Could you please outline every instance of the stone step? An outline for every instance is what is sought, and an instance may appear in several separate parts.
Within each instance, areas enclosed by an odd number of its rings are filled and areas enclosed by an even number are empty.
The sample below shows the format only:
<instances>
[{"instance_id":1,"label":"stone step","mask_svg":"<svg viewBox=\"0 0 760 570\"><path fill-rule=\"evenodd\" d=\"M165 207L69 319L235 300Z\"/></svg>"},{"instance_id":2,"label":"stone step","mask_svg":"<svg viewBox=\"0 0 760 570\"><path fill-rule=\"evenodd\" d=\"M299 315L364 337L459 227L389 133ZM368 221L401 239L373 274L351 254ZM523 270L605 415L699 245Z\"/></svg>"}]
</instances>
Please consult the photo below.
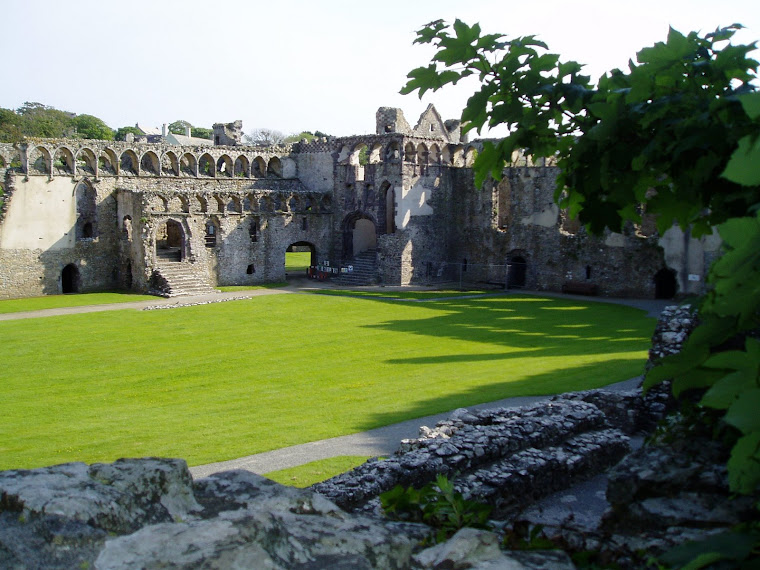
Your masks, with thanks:
<instances>
[{"instance_id":1,"label":"stone step","mask_svg":"<svg viewBox=\"0 0 760 570\"><path fill-rule=\"evenodd\" d=\"M175 262L177 263L162 263L157 266L155 271L159 277L157 280L160 284L158 290L161 295L167 297L174 297L218 293L218 291L211 286L205 275L201 274L193 265L186 263Z\"/></svg>"}]
</instances>

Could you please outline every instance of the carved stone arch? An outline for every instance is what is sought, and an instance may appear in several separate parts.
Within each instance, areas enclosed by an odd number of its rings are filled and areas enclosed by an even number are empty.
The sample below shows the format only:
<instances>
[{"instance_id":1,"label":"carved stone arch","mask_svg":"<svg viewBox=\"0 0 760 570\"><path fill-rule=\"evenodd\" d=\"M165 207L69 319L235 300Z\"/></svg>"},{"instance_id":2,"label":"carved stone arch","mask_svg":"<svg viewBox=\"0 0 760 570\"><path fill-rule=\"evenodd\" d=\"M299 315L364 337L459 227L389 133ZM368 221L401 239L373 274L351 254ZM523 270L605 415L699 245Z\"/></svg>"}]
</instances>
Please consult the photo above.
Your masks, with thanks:
<instances>
[{"instance_id":1,"label":"carved stone arch","mask_svg":"<svg viewBox=\"0 0 760 570\"><path fill-rule=\"evenodd\" d=\"M231 158L228 155L224 154L219 157L216 163L216 177L233 177L233 163Z\"/></svg>"},{"instance_id":2,"label":"carved stone arch","mask_svg":"<svg viewBox=\"0 0 760 570\"><path fill-rule=\"evenodd\" d=\"M354 165L364 165L368 163L368 152L369 152L367 143L363 142L358 142L360 143L355 144L351 152L349 160L349 164Z\"/></svg>"},{"instance_id":3,"label":"carved stone arch","mask_svg":"<svg viewBox=\"0 0 760 570\"><path fill-rule=\"evenodd\" d=\"M179 262L185 260L189 252L188 228L186 219L176 219L172 217L168 217L156 225L154 236L154 253L157 262Z\"/></svg>"},{"instance_id":4,"label":"carved stone arch","mask_svg":"<svg viewBox=\"0 0 760 570\"><path fill-rule=\"evenodd\" d=\"M184 195L178 194L174 194L168 201L168 211L172 213L189 213L189 203L187 199Z\"/></svg>"},{"instance_id":5,"label":"carved stone arch","mask_svg":"<svg viewBox=\"0 0 760 570\"><path fill-rule=\"evenodd\" d=\"M417 163L417 154L415 145L411 142L408 142L404 147L404 161L410 163Z\"/></svg>"},{"instance_id":6,"label":"carved stone arch","mask_svg":"<svg viewBox=\"0 0 760 570\"><path fill-rule=\"evenodd\" d=\"M464 148L460 145L455 145L451 150L451 166L458 167L464 167Z\"/></svg>"},{"instance_id":7,"label":"carved stone arch","mask_svg":"<svg viewBox=\"0 0 760 570\"><path fill-rule=\"evenodd\" d=\"M161 170L159 158L153 151L147 151L142 156L140 160L140 175L146 175L159 176Z\"/></svg>"},{"instance_id":8,"label":"carved stone arch","mask_svg":"<svg viewBox=\"0 0 760 570\"><path fill-rule=\"evenodd\" d=\"M234 177L239 177L248 178L251 176L250 169L250 164L248 158L244 155L239 155L235 161L233 171Z\"/></svg>"},{"instance_id":9,"label":"carved stone arch","mask_svg":"<svg viewBox=\"0 0 760 570\"><path fill-rule=\"evenodd\" d=\"M469 168L473 165L478 153L477 149L473 146L469 146L464 149L464 167Z\"/></svg>"},{"instance_id":10,"label":"carved stone arch","mask_svg":"<svg viewBox=\"0 0 760 570\"><path fill-rule=\"evenodd\" d=\"M179 160L176 154L171 151L166 151L161 158L161 172L162 176L179 176L180 172L179 167Z\"/></svg>"},{"instance_id":11,"label":"carved stone arch","mask_svg":"<svg viewBox=\"0 0 760 570\"><path fill-rule=\"evenodd\" d=\"M286 207L285 202L282 197L280 193L274 193L272 197L272 205L275 212L282 212L285 207Z\"/></svg>"},{"instance_id":12,"label":"carved stone arch","mask_svg":"<svg viewBox=\"0 0 760 570\"><path fill-rule=\"evenodd\" d=\"M181 156L180 162L180 176L189 177L197 177L198 175L197 159L192 153L186 153Z\"/></svg>"},{"instance_id":13,"label":"carved stone arch","mask_svg":"<svg viewBox=\"0 0 760 570\"><path fill-rule=\"evenodd\" d=\"M139 162L136 154L132 149L128 149L123 151L119 159L119 174L123 176L137 176L139 172Z\"/></svg>"},{"instance_id":14,"label":"carved stone arch","mask_svg":"<svg viewBox=\"0 0 760 570\"><path fill-rule=\"evenodd\" d=\"M27 151L27 175L37 174L50 175L52 171L52 158L49 150L43 146L37 146L35 147L30 147Z\"/></svg>"},{"instance_id":15,"label":"carved stone arch","mask_svg":"<svg viewBox=\"0 0 760 570\"><path fill-rule=\"evenodd\" d=\"M271 177L282 178L282 165L281 161L279 157L273 156L269 161L267 165L267 177Z\"/></svg>"},{"instance_id":16,"label":"carved stone arch","mask_svg":"<svg viewBox=\"0 0 760 570\"><path fill-rule=\"evenodd\" d=\"M243 211L250 212L258 212L258 199L254 194L250 193L246 194L242 202L242 207Z\"/></svg>"},{"instance_id":17,"label":"carved stone arch","mask_svg":"<svg viewBox=\"0 0 760 570\"><path fill-rule=\"evenodd\" d=\"M214 178L216 171L215 162L212 156L208 153L204 153L198 160L198 177L207 177Z\"/></svg>"},{"instance_id":18,"label":"carved stone arch","mask_svg":"<svg viewBox=\"0 0 760 570\"><path fill-rule=\"evenodd\" d=\"M441 163L441 151L439 147L435 142L430 147L428 152L429 158L429 163L437 165Z\"/></svg>"},{"instance_id":19,"label":"carved stone arch","mask_svg":"<svg viewBox=\"0 0 760 570\"><path fill-rule=\"evenodd\" d=\"M293 213L301 211L300 197L296 195L291 195L287 202L287 208L289 212Z\"/></svg>"},{"instance_id":20,"label":"carved stone arch","mask_svg":"<svg viewBox=\"0 0 760 570\"><path fill-rule=\"evenodd\" d=\"M210 196L210 198L208 201L208 211L215 213L223 213L225 210L225 201L223 197L215 193Z\"/></svg>"},{"instance_id":21,"label":"carved stone arch","mask_svg":"<svg viewBox=\"0 0 760 570\"><path fill-rule=\"evenodd\" d=\"M376 248L377 244L376 225L375 221L370 215L365 212L356 211L349 214L344 218L342 223L343 245L343 259L348 259L364 251Z\"/></svg>"},{"instance_id":22,"label":"carved stone arch","mask_svg":"<svg viewBox=\"0 0 760 570\"><path fill-rule=\"evenodd\" d=\"M71 150L64 146L62 146L56 150L52 161L53 173L57 175L74 175L75 171L75 167L74 156Z\"/></svg>"},{"instance_id":23,"label":"carved stone arch","mask_svg":"<svg viewBox=\"0 0 760 570\"><path fill-rule=\"evenodd\" d=\"M344 144L338 154L337 161L338 164L349 164L349 162L352 152L350 147Z\"/></svg>"},{"instance_id":24,"label":"carved stone arch","mask_svg":"<svg viewBox=\"0 0 760 570\"><path fill-rule=\"evenodd\" d=\"M387 146L385 152L385 160L388 162L395 162L399 161L401 156L400 149L398 141L391 141Z\"/></svg>"},{"instance_id":25,"label":"carved stone arch","mask_svg":"<svg viewBox=\"0 0 760 570\"><path fill-rule=\"evenodd\" d=\"M76 156L76 160L75 160L77 176L95 176L97 169L97 160L95 154L91 149L84 147L79 150Z\"/></svg>"},{"instance_id":26,"label":"carved stone arch","mask_svg":"<svg viewBox=\"0 0 760 570\"><path fill-rule=\"evenodd\" d=\"M273 203L271 196L267 194L268 195L262 195L259 200L259 208L260 212L269 213L274 212Z\"/></svg>"},{"instance_id":27,"label":"carved stone arch","mask_svg":"<svg viewBox=\"0 0 760 570\"><path fill-rule=\"evenodd\" d=\"M423 143L419 143L416 148L417 159L417 163L421 165L427 165L429 160L429 152L427 146Z\"/></svg>"},{"instance_id":28,"label":"carved stone arch","mask_svg":"<svg viewBox=\"0 0 760 570\"><path fill-rule=\"evenodd\" d=\"M105 148L101 152L98 158L98 176L107 175L115 176L118 172L119 161L113 149Z\"/></svg>"},{"instance_id":29,"label":"carved stone arch","mask_svg":"<svg viewBox=\"0 0 760 570\"><path fill-rule=\"evenodd\" d=\"M196 200L198 204L198 211L202 213L208 213L208 200L206 196L202 194L198 194L200 195L196 195Z\"/></svg>"},{"instance_id":30,"label":"carved stone arch","mask_svg":"<svg viewBox=\"0 0 760 570\"><path fill-rule=\"evenodd\" d=\"M383 145L379 142L374 143L369 151L368 160L369 164L376 164L382 162L384 159Z\"/></svg>"},{"instance_id":31,"label":"carved stone arch","mask_svg":"<svg viewBox=\"0 0 760 570\"><path fill-rule=\"evenodd\" d=\"M242 213L242 203L239 196L235 194L230 195L230 196L226 206L226 211L234 213Z\"/></svg>"},{"instance_id":32,"label":"carved stone arch","mask_svg":"<svg viewBox=\"0 0 760 570\"><path fill-rule=\"evenodd\" d=\"M325 213L331 213L333 208L333 201L329 194L324 194L321 199L319 206L320 212Z\"/></svg>"},{"instance_id":33,"label":"carved stone arch","mask_svg":"<svg viewBox=\"0 0 760 570\"><path fill-rule=\"evenodd\" d=\"M164 213L169 211L169 203L167 199L162 195L158 194L154 194L150 196L148 202L148 206L151 212L156 213Z\"/></svg>"},{"instance_id":34,"label":"carved stone arch","mask_svg":"<svg viewBox=\"0 0 760 570\"><path fill-rule=\"evenodd\" d=\"M253 161L251 165L251 176L257 178L261 178L266 177L267 170L267 166L266 162L263 157L257 156Z\"/></svg>"}]
</instances>

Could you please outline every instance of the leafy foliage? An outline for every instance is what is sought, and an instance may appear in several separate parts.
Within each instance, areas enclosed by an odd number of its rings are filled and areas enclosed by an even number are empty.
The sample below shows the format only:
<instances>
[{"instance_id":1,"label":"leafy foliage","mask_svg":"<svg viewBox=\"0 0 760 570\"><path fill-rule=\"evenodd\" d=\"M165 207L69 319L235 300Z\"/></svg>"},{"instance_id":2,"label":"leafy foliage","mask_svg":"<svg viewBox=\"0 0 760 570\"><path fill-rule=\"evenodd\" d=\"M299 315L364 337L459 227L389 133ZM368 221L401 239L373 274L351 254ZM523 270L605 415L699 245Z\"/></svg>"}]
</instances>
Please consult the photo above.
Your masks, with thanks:
<instances>
[{"instance_id":1,"label":"leafy foliage","mask_svg":"<svg viewBox=\"0 0 760 570\"><path fill-rule=\"evenodd\" d=\"M57 138L70 137L88 139L113 140L114 132L100 119L91 115L80 115L60 110L35 102L27 102L15 111L8 109L0 109L0 142L17 142L26 137Z\"/></svg>"},{"instance_id":2,"label":"leafy foliage","mask_svg":"<svg viewBox=\"0 0 760 570\"><path fill-rule=\"evenodd\" d=\"M129 126L124 126L126 127L121 127L116 130L114 136L115 140L120 141L126 141L126 136L129 132L134 135L142 135L141 131L137 127Z\"/></svg>"},{"instance_id":3,"label":"leafy foliage","mask_svg":"<svg viewBox=\"0 0 760 570\"><path fill-rule=\"evenodd\" d=\"M412 486L405 488L399 485L380 495L381 506L388 517L398 520L426 523L436 529L435 539L438 543L450 537L463 527L488 528L487 521L491 511L491 506L464 499L462 495L454 490L453 482L443 475L439 474L434 482L417 489Z\"/></svg>"},{"instance_id":4,"label":"leafy foliage","mask_svg":"<svg viewBox=\"0 0 760 570\"><path fill-rule=\"evenodd\" d=\"M700 304L700 323L680 354L667 358L647 375L646 386L671 378L675 395L695 388L705 391L700 405L724 411L718 427L737 433L728 465L732 490L747 494L759 490L760 480L760 342L752 336L760 330L760 168L760 96L751 85L758 63L747 56L756 45L732 45L728 42L741 25L735 24L701 36L695 32L684 35L671 28L666 41L641 50L626 72L615 68L592 85L577 62L563 62L532 35L511 40L501 35L482 35L479 25L469 26L457 20L451 27L438 20L419 30L416 42L434 44L438 49L430 65L413 70L402 93L434 91L473 74L480 79L480 89L471 96L462 114L465 131L507 124L511 134L497 143L486 141L474 165L476 181L480 186L489 175L500 179L503 167L520 148L535 156L556 156L561 169L555 198L593 232L620 231L625 221L641 222L641 212L655 215L661 233L676 223L696 236L707 234L717 225L725 253L712 267L708 280L711 288Z\"/></svg>"}]
</instances>

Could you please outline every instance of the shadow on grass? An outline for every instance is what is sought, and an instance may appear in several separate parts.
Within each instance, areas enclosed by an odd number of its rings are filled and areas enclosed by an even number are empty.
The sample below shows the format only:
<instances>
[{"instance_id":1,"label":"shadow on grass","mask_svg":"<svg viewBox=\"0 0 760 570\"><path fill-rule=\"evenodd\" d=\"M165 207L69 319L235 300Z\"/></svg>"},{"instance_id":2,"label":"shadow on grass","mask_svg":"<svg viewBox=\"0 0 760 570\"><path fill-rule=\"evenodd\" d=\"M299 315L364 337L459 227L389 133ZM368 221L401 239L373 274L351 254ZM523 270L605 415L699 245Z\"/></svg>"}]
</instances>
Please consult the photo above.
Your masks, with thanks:
<instances>
[{"instance_id":1,"label":"shadow on grass","mask_svg":"<svg viewBox=\"0 0 760 570\"><path fill-rule=\"evenodd\" d=\"M572 391L579 391L600 388L610 384L636 377L644 372L644 362L621 359L613 359L601 363L578 366L536 375L520 380L506 380L488 385L464 390L412 403L407 398L399 397L399 408L391 412L379 413L366 417L366 421L356 427L356 431L364 431L405 421L415 421L408 418L422 418L452 411L458 408L468 408L509 398L538 397L545 397L567 392L568 381L573 385ZM518 401L509 405L524 405L524 402ZM619 376L626 370L630 371L627 375Z\"/></svg>"}]
</instances>

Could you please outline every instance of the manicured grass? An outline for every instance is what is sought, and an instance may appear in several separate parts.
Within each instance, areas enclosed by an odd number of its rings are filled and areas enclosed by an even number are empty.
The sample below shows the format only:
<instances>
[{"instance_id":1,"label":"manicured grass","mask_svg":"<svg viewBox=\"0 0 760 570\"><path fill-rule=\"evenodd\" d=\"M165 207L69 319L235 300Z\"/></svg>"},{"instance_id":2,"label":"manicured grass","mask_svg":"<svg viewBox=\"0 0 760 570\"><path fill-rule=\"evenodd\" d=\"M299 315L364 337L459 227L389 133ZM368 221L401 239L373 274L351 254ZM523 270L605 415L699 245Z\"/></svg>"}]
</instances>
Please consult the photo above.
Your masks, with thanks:
<instances>
[{"instance_id":1,"label":"manicured grass","mask_svg":"<svg viewBox=\"0 0 760 570\"><path fill-rule=\"evenodd\" d=\"M122 292L101 292L97 293L69 294L6 300L0 300L0 314L67 307L133 302L147 300L156 300L157 297L150 295L141 295Z\"/></svg>"},{"instance_id":2,"label":"manicured grass","mask_svg":"<svg viewBox=\"0 0 760 570\"><path fill-rule=\"evenodd\" d=\"M287 273L302 271L305 272L311 264L311 252L286 252L285 257L285 269Z\"/></svg>"},{"instance_id":3,"label":"manicured grass","mask_svg":"<svg viewBox=\"0 0 760 570\"><path fill-rule=\"evenodd\" d=\"M350 470L357 466L366 462L369 456L339 456L315 461L295 467L270 472L265 474L267 478L282 484L295 487L304 488Z\"/></svg>"},{"instance_id":4,"label":"manicured grass","mask_svg":"<svg viewBox=\"0 0 760 570\"><path fill-rule=\"evenodd\" d=\"M367 430L395 422L512 396L546 394L597 387L641 374L654 323L639 310L615 305L515 295L452 299L418 303L313 295L270 295L239 301L156 311L118 311L0 322L0 336L3 340L3 365L0 369L0 468L26 468L70 461L111 461L119 457L152 456L184 457L192 465L230 459L295 444Z\"/></svg>"},{"instance_id":5,"label":"manicured grass","mask_svg":"<svg viewBox=\"0 0 760 570\"><path fill-rule=\"evenodd\" d=\"M451 290L417 291L381 290L355 290L333 289L321 289L312 291L313 293L337 296L344 296L375 299L398 300L430 300L443 299L453 297L461 297L490 294L495 295L503 294L504 290Z\"/></svg>"}]
</instances>

